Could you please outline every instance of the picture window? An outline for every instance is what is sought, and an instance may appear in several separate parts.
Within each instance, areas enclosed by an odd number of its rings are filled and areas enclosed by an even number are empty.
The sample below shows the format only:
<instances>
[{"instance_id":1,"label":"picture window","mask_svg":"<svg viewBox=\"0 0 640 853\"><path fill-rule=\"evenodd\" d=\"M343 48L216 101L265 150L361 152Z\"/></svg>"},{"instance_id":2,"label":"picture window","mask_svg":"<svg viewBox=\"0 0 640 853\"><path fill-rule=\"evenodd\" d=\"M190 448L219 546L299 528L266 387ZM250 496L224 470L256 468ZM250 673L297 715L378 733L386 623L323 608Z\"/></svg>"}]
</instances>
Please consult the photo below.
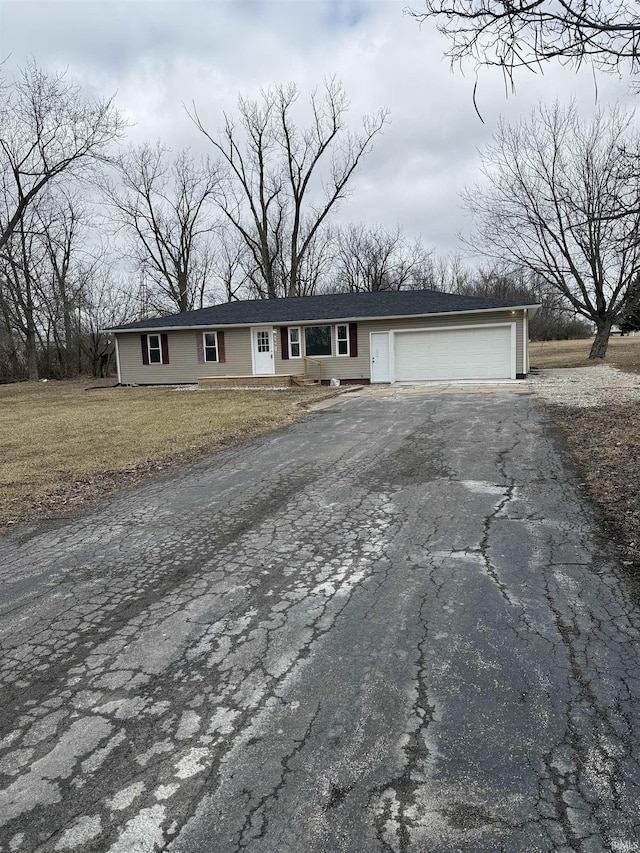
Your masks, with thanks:
<instances>
[{"instance_id":1,"label":"picture window","mask_svg":"<svg viewBox=\"0 0 640 853\"><path fill-rule=\"evenodd\" d=\"M326 326L309 326L304 328L305 336L305 354L310 357L321 356L332 356L331 337L331 326Z\"/></svg>"}]
</instances>

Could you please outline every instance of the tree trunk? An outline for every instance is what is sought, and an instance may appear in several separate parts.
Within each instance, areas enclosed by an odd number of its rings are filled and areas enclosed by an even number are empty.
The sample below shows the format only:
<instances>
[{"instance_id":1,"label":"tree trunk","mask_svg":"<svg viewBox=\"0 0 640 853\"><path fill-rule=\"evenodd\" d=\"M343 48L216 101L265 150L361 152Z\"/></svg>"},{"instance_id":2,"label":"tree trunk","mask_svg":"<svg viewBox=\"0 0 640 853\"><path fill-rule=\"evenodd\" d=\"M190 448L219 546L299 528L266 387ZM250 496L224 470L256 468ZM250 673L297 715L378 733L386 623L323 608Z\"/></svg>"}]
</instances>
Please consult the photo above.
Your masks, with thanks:
<instances>
[{"instance_id":1,"label":"tree trunk","mask_svg":"<svg viewBox=\"0 0 640 853\"><path fill-rule=\"evenodd\" d=\"M0 289L0 304L1 330L4 336L7 368L6 372L2 378L9 380L19 378L22 371L18 349L13 326L10 315L8 306Z\"/></svg>"},{"instance_id":2,"label":"tree trunk","mask_svg":"<svg viewBox=\"0 0 640 853\"><path fill-rule=\"evenodd\" d=\"M600 359L604 359L606 354L612 325L612 321L608 319L606 320L598 320L596 336L589 355L589 360Z\"/></svg>"},{"instance_id":3,"label":"tree trunk","mask_svg":"<svg viewBox=\"0 0 640 853\"><path fill-rule=\"evenodd\" d=\"M290 273L286 296L291 297L296 297L300 295L299 289L298 278L297 258L292 256Z\"/></svg>"},{"instance_id":4,"label":"tree trunk","mask_svg":"<svg viewBox=\"0 0 640 853\"><path fill-rule=\"evenodd\" d=\"M194 306L190 305L188 282L188 277L185 271L180 269L176 269L177 294L177 298L176 302L179 312L184 312L189 311Z\"/></svg>"},{"instance_id":5,"label":"tree trunk","mask_svg":"<svg viewBox=\"0 0 640 853\"><path fill-rule=\"evenodd\" d=\"M77 356L76 375L81 376L83 373L84 362L83 358L82 337L82 330L79 324L78 330L77 351Z\"/></svg>"},{"instance_id":6,"label":"tree trunk","mask_svg":"<svg viewBox=\"0 0 640 853\"><path fill-rule=\"evenodd\" d=\"M265 267L265 278L267 286L267 298L272 299L278 296L275 279L273 264L270 258L268 258Z\"/></svg>"},{"instance_id":7,"label":"tree trunk","mask_svg":"<svg viewBox=\"0 0 640 853\"><path fill-rule=\"evenodd\" d=\"M100 355L100 378L107 378L109 374L110 363L111 361L112 353L113 352L109 351Z\"/></svg>"},{"instance_id":8,"label":"tree trunk","mask_svg":"<svg viewBox=\"0 0 640 853\"><path fill-rule=\"evenodd\" d=\"M72 313L73 307L67 298L66 293L63 293L63 313L64 335L65 337L64 346L61 353L62 357L62 370L64 378L71 378L73 374L73 351L72 347L73 337L73 320Z\"/></svg>"},{"instance_id":9,"label":"tree trunk","mask_svg":"<svg viewBox=\"0 0 640 853\"><path fill-rule=\"evenodd\" d=\"M37 341L35 330L30 323L25 340L25 350L27 366L27 373L29 381L38 381L39 377L38 364Z\"/></svg>"}]
</instances>

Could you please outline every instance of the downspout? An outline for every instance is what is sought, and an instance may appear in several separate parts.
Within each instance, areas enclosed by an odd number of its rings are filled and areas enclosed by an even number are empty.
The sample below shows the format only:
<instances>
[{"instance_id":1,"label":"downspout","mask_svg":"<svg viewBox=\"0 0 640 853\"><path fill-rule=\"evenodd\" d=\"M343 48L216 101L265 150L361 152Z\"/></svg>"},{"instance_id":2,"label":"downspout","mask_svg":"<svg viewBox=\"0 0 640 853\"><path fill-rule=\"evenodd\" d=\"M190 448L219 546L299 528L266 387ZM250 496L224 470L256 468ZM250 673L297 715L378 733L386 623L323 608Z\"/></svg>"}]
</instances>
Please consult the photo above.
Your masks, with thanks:
<instances>
[{"instance_id":1,"label":"downspout","mask_svg":"<svg viewBox=\"0 0 640 853\"><path fill-rule=\"evenodd\" d=\"M526 378L529 373L529 369L528 324L528 309L525 307L523 317L523 372Z\"/></svg>"},{"instance_id":2,"label":"downspout","mask_svg":"<svg viewBox=\"0 0 640 853\"><path fill-rule=\"evenodd\" d=\"M119 352L119 348L117 335L115 335L115 351L116 357L117 373L118 385L122 385L121 374L120 359Z\"/></svg>"}]
</instances>

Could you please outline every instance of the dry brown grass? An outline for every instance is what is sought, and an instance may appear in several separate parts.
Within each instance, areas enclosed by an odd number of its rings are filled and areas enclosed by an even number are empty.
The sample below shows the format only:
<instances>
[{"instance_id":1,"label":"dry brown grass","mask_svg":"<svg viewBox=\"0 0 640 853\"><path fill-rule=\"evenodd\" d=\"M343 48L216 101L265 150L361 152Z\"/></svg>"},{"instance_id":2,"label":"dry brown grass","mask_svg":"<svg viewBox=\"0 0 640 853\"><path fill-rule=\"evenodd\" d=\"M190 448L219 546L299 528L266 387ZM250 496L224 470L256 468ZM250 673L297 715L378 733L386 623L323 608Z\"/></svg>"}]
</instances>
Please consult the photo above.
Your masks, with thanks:
<instances>
[{"instance_id":1,"label":"dry brown grass","mask_svg":"<svg viewBox=\"0 0 640 853\"><path fill-rule=\"evenodd\" d=\"M562 429L569 448L580 469L583 483L591 498L600 509L612 541L618 550L621 561L634 579L636 597L640 603L640 424L637 407L632 404L568 410L560 407L552 407L551 411L556 422Z\"/></svg>"},{"instance_id":2,"label":"dry brown grass","mask_svg":"<svg viewBox=\"0 0 640 853\"><path fill-rule=\"evenodd\" d=\"M219 391L199 392L166 388L104 388L85 390L92 380L65 382L29 383L0 386L0 445L3 460L0 469L0 529L16 522L62 515L84 506L122 487L178 462L187 461L252 438L298 419L304 413L304 403L328 395L329 389L310 389L286 391Z\"/></svg>"},{"instance_id":3,"label":"dry brown grass","mask_svg":"<svg viewBox=\"0 0 640 853\"><path fill-rule=\"evenodd\" d=\"M588 357L593 339L582 340L537 342L530 343L530 363L532 368L567 368L594 365L593 361L589 362ZM614 366L627 372L640 373L640 334L622 337L617 335L610 338L607 354L604 363Z\"/></svg>"}]
</instances>

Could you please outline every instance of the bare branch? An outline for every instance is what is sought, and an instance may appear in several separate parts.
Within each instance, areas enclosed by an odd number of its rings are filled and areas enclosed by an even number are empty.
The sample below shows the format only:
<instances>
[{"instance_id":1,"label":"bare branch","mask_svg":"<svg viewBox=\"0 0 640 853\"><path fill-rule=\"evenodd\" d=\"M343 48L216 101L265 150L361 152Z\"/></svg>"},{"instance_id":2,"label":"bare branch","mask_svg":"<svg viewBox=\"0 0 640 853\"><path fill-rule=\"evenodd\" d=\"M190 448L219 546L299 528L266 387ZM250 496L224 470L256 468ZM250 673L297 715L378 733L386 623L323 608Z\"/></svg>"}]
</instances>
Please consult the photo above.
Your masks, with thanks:
<instances>
[{"instance_id":1,"label":"bare branch","mask_svg":"<svg viewBox=\"0 0 640 853\"><path fill-rule=\"evenodd\" d=\"M354 292L372 292L390 290L423 289L431 266L430 252L426 251L419 240L409 244L405 239L400 228L388 232L380 225L368 228L362 225L352 225L340 232L337 237L336 278L344 289Z\"/></svg>"},{"instance_id":2,"label":"bare branch","mask_svg":"<svg viewBox=\"0 0 640 853\"><path fill-rule=\"evenodd\" d=\"M476 231L469 243L478 254L529 269L556 290L575 312L595 323L599 331L591 357L604 357L611 324L618 322L625 310L628 292L640 265L640 208L628 208L625 216L620 216L620 198L638 196L640 185L638 177L624 168L620 151L625 139L635 151L639 143L632 130L632 116L616 108L598 113L591 123L584 124L573 107L561 109L557 104L550 108L538 107L527 120L514 127L501 123L492 143L481 155L486 184L465 191L465 206L476 216Z\"/></svg>"},{"instance_id":3,"label":"bare branch","mask_svg":"<svg viewBox=\"0 0 640 853\"><path fill-rule=\"evenodd\" d=\"M157 311L169 306L182 312L203 306L212 277L213 249L212 236L215 226L213 201L219 182L217 170L207 162L197 165L187 150L183 150L171 161L167 149L158 143L155 147L148 145L130 149L118 159L118 180L108 182L102 187L119 225L128 234L133 254L145 276L152 285L157 296L152 300Z\"/></svg>"},{"instance_id":4,"label":"bare branch","mask_svg":"<svg viewBox=\"0 0 640 853\"><path fill-rule=\"evenodd\" d=\"M405 11L419 22L434 20L439 32L447 38L449 45L446 54L454 65L470 59L480 66L498 66L513 86L515 69L524 68L537 72L544 63L554 59L577 68L587 61L602 70L620 73L626 71L635 77L640 69L640 25L637 4L628 0L512 0L425 0L426 11L410 8Z\"/></svg>"},{"instance_id":5,"label":"bare branch","mask_svg":"<svg viewBox=\"0 0 640 853\"><path fill-rule=\"evenodd\" d=\"M78 179L108 159L111 144L121 138L125 125L112 100L92 100L83 97L79 87L66 79L65 74L47 75L32 60L6 89L0 104L0 252L2 250L28 209L49 184L56 182L64 175Z\"/></svg>"},{"instance_id":6,"label":"bare branch","mask_svg":"<svg viewBox=\"0 0 640 853\"><path fill-rule=\"evenodd\" d=\"M309 281L303 277L319 267L307 260L325 241L321 233L330 214L347 192L347 185L389 117L385 110L364 119L360 133L353 133L345 126L349 103L340 84L333 79L326 82L322 93L312 92L309 101L311 118L305 127L298 127L295 116L300 94L293 83L263 91L259 102L239 98L237 122L226 115L222 134L214 135L205 128L194 106L189 114L196 126L210 141L226 168L226 174L217 194L217 202L225 217L243 239L254 263L254 274L263 280L255 286L259 294L269 297L298 295L309 292Z\"/></svg>"}]
</instances>

